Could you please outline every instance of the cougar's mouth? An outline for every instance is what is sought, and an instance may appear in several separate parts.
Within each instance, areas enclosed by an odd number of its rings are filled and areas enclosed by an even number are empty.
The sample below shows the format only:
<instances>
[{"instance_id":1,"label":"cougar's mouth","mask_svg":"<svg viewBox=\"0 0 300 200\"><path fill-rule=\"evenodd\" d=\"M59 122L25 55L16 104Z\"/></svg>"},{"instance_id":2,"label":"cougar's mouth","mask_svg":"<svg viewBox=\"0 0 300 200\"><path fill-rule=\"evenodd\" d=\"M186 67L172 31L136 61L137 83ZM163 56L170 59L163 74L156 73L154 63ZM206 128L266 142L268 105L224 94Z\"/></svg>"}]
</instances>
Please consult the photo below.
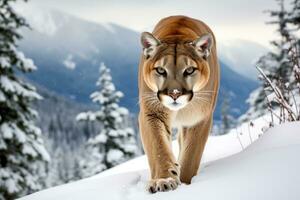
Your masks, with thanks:
<instances>
[{"instance_id":1,"label":"cougar's mouth","mask_svg":"<svg viewBox=\"0 0 300 200\"><path fill-rule=\"evenodd\" d=\"M192 91L185 91L181 92L180 90L175 89L172 91L159 91L157 94L158 98L163 105L169 109L175 111L177 111L185 107L191 100L193 96L193 95Z\"/></svg>"}]
</instances>

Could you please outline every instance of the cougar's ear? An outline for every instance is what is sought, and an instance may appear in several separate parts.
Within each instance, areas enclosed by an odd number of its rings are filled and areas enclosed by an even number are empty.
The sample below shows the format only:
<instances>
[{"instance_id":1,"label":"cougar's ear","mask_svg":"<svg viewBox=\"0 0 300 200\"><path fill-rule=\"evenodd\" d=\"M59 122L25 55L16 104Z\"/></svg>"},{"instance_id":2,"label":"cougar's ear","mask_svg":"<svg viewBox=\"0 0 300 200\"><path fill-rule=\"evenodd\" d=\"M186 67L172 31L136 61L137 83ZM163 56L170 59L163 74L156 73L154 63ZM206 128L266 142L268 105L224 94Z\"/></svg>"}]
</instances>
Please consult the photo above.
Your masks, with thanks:
<instances>
[{"instance_id":1,"label":"cougar's ear","mask_svg":"<svg viewBox=\"0 0 300 200\"><path fill-rule=\"evenodd\" d=\"M205 59L207 59L209 56L211 52L211 49L213 45L213 38L211 34L209 33L207 34L205 34L196 39L192 42L192 45L195 47L197 54Z\"/></svg>"},{"instance_id":2,"label":"cougar's ear","mask_svg":"<svg viewBox=\"0 0 300 200\"><path fill-rule=\"evenodd\" d=\"M160 45L160 41L151 34L152 33L147 32L143 32L141 35L141 42L143 49L143 53L146 59L150 58L151 57L155 54L156 51L158 46Z\"/></svg>"}]
</instances>

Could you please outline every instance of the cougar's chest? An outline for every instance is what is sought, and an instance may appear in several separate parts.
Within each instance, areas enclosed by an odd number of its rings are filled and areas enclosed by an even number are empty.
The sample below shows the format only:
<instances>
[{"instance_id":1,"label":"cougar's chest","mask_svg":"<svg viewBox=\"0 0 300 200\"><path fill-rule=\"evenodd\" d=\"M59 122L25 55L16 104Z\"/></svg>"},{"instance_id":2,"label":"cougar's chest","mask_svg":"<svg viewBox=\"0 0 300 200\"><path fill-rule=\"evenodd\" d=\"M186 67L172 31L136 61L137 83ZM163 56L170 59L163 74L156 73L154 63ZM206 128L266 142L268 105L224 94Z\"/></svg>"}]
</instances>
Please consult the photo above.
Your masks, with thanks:
<instances>
[{"instance_id":1,"label":"cougar's chest","mask_svg":"<svg viewBox=\"0 0 300 200\"><path fill-rule=\"evenodd\" d=\"M173 114L171 121L171 126L175 128L188 127L190 127L196 124L206 118L207 114L207 110L201 105L200 104L196 106L187 106L186 108L182 109L177 112Z\"/></svg>"}]
</instances>

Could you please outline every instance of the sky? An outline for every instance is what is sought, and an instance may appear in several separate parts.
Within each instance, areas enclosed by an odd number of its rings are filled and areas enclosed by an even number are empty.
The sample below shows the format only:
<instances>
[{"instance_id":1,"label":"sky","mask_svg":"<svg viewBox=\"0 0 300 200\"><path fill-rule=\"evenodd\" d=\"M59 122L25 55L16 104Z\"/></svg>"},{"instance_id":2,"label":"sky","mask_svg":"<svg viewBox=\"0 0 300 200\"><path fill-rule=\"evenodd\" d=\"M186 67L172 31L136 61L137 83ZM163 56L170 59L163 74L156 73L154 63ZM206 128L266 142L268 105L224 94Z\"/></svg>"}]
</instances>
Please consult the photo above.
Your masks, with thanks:
<instances>
[{"instance_id":1,"label":"sky","mask_svg":"<svg viewBox=\"0 0 300 200\"><path fill-rule=\"evenodd\" d=\"M276 4L275 0L190 0L127 0L115 0L31 0L30 3L46 8L52 8L57 9L90 21L102 23L105 22L112 22L139 31L150 31L161 18L173 15L185 15L202 20L210 26L219 40L243 39L257 42L268 47L269 40L275 37L275 27L270 25L266 25L266 21L270 19L263 11L276 8Z\"/></svg>"}]
</instances>

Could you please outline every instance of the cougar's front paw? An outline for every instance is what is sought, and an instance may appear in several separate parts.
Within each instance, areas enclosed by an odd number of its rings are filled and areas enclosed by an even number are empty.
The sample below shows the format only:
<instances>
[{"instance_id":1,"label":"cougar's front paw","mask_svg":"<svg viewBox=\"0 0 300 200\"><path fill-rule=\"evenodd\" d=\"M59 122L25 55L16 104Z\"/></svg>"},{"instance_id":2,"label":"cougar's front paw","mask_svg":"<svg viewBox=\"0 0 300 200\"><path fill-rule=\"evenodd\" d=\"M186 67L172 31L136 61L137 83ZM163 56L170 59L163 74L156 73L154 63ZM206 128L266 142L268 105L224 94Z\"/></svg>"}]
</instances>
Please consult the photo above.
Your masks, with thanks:
<instances>
[{"instance_id":1,"label":"cougar's front paw","mask_svg":"<svg viewBox=\"0 0 300 200\"><path fill-rule=\"evenodd\" d=\"M174 178L169 177L167 178L163 178L150 180L147 186L147 190L151 193L162 192L173 190L175 189L180 185L180 181L179 180L175 180Z\"/></svg>"},{"instance_id":2,"label":"cougar's front paw","mask_svg":"<svg viewBox=\"0 0 300 200\"><path fill-rule=\"evenodd\" d=\"M151 193L162 192L173 190L177 188L181 183L180 180L179 167L176 163L175 168L171 168L167 170L168 176L167 178L159 178L153 179L149 181L146 189Z\"/></svg>"}]
</instances>

